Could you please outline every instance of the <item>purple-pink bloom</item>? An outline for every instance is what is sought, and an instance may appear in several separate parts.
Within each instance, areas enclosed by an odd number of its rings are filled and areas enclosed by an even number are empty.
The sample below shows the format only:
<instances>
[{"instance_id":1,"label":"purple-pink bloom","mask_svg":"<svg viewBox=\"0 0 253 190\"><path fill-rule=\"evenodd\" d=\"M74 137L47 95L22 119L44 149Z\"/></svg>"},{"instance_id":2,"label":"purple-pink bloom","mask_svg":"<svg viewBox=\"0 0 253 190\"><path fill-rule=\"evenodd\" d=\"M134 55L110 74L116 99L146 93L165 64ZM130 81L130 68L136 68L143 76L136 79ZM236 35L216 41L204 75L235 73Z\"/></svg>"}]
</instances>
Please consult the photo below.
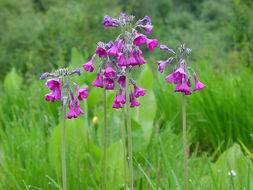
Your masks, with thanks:
<instances>
[{"instance_id":1,"label":"purple-pink bloom","mask_svg":"<svg viewBox=\"0 0 253 190\"><path fill-rule=\"evenodd\" d=\"M120 56L118 62L118 66L127 66L128 65L125 57L125 53L124 53L120 54Z\"/></svg>"},{"instance_id":2,"label":"purple-pink bloom","mask_svg":"<svg viewBox=\"0 0 253 190\"><path fill-rule=\"evenodd\" d=\"M139 27L143 29L144 29L145 33L147 34L151 34L154 27L154 26L150 24L145 24L147 25L141 25L137 26Z\"/></svg>"},{"instance_id":3,"label":"purple-pink bloom","mask_svg":"<svg viewBox=\"0 0 253 190\"><path fill-rule=\"evenodd\" d=\"M184 70L184 63L181 63L180 67L175 71L174 72L175 81L173 82L176 82L178 80L182 80L185 76L186 74Z\"/></svg>"},{"instance_id":4,"label":"purple-pink bloom","mask_svg":"<svg viewBox=\"0 0 253 190\"><path fill-rule=\"evenodd\" d=\"M114 101L113 106L112 104L112 108L113 108L117 109L122 108L121 104L118 102Z\"/></svg>"},{"instance_id":5,"label":"purple-pink bloom","mask_svg":"<svg viewBox=\"0 0 253 190\"><path fill-rule=\"evenodd\" d=\"M105 49L99 46L98 48L97 46L96 55L97 53L100 58L105 57L107 57L107 53Z\"/></svg>"},{"instance_id":6,"label":"purple-pink bloom","mask_svg":"<svg viewBox=\"0 0 253 190\"><path fill-rule=\"evenodd\" d=\"M168 77L167 75L165 79L166 79L168 83L173 83L174 79L175 81L174 73L169 74Z\"/></svg>"},{"instance_id":7,"label":"purple-pink bloom","mask_svg":"<svg viewBox=\"0 0 253 190\"><path fill-rule=\"evenodd\" d=\"M115 77L115 73L116 73L110 65L110 62L108 62L107 65L107 67L104 72L104 76L109 77Z\"/></svg>"},{"instance_id":8,"label":"purple-pink bloom","mask_svg":"<svg viewBox=\"0 0 253 190\"><path fill-rule=\"evenodd\" d=\"M140 106L140 104L136 99L132 93L130 96L131 97L130 100L131 103L130 106L132 108L136 106Z\"/></svg>"},{"instance_id":9,"label":"purple-pink bloom","mask_svg":"<svg viewBox=\"0 0 253 190\"><path fill-rule=\"evenodd\" d=\"M42 80L46 79L48 77L55 77L55 75L47 72L45 73L43 73L40 78Z\"/></svg>"},{"instance_id":10,"label":"purple-pink bloom","mask_svg":"<svg viewBox=\"0 0 253 190\"><path fill-rule=\"evenodd\" d=\"M107 28L110 27L118 27L119 25L119 20L117 19L112 18L107 15L105 15L104 18L104 22L101 24Z\"/></svg>"},{"instance_id":11,"label":"purple-pink bloom","mask_svg":"<svg viewBox=\"0 0 253 190\"><path fill-rule=\"evenodd\" d=\"M137 99L139 96L144 96L146 93L146 89L141 89L143 88L138 87L136 83L133 84L134 88L134 95Z\"/></svg>"},{"instance_id":12,"label":"purple-pink bloom","mask_svg":"<svg viewBox=\"0 0 253 190\"><path fill-rule=\"evenodd\" d=\"M45 86L51 90L60 90L60 84L59 80L55 79L48 79L45 84Z\"/></svg>"},{"instance_id":13,"label":"purple-pink bloom","mask_svg":"<svg viewBox=\"0 0 253 190\"><path fill-rule=\"evenodd\" d=\"M127 103L126 102L126 100L122 94L122 90L120 89L119 93L116 98L115 101L116 102L123 104Z\"/></svg>"},{"instance_id":14,"label":"purple-pink bloom","mask_svg":"<svg viewBox=\"0 0 253 190\"><path fill-rule=\"evenodd\" d=\"M111 48L114 44L112 40L110 41L105 45L105 49L107 50Z\"/></svg>"},{"instance_id":15,"label":"purple-pink bloom","mask_svg":"<svg viewBox=\"0 0 253 190\"><path fill-rule=\"evenodd\" d=\"M142 34L138 34L137 31L134 31L135 37L133 41L133 45L134 44L137 46L141 46L142 44L146 43L146 39L147 40L146 36Z\"/></svg>"},{"instance_id":16,"label":"purple-pink bloom","mask_svg":"<svg viewBox=\"0 0 253 190\"><path fill-rule=\"evenodd\" d=\"M149 38L146 39L147 47L151 52L154 48L155 47L158 45L158 40L156 39L147 39Z\"/></svg>"},{"instance_id":17,"label":"purple-pink bloom","mask_svg":"<svg viewBox=\"0 0 253 190\"><path fill-rule=\"evenodd\" d=\"M178 92L179 92L179 89L182 83L182 80L177 80L175 90L173 91ZM174 82L175 82L175 81L174 80Z\"/></svg>"},{"instance_id":18,"label":"purple-pink bloom","mask_svg":"<svg viewBox=\"0 0 253 190\"><path fill-rule=\"evenodd\" d=\"M110 55L112 55L116 57L119 57L118 49L116 45L114 45L106 52Z\"/></svg>"},{"instance_id":19,"label":"purple-pink bloom","mask_svg":"<svg viewBox=\"0 0 253 190\"><path fill-rule=\"evenodd\" d=\"M114 79L109 77L105 77L104 80L105 83L109 84L113 84L114 83Z\"/></svg>"},{"instance_id":20,"label":"purple-pink bloom","mask_svg":"<svg viewBox=\"0 0 253 190\"><path fill-rule=\"evenodd\" d=\"M174 55L176 55L176 53L171 49L170 49L165 45L160 45L160 50L166 50L170 53Z\"/></svg>"},{"instance_id":21,"label":"purple-pink bloom","mask_svg":"<svg viewBox=\"0 0 253 190\"><path fill-rule=\"evenodd\" d=\"M118 14L120 15L120 18L121 16L124 20L127 16L127 14L123 13Z\"/></svg>"},{"instance_id":22,"label":"purple-pink bloom","mask_svg":"<svg viewBox=\"0 0 253 190\"><path fill-rule=\"evenodd\" d=\"M115 43L118 49L118 50L122 51L122 47L124 42L124 39L122 39L120 40Z\"/></svg>"},{"instance_id":23,"label":"purple-pink bloom","mask_svg":"<svg viewBox=\"0 0 253 190\"><path fill-rule=\"evenodd\" d=\"M99 87L103 88L103 77L99 75L99 74L98 72L96 79L92 82L92 86L95 87Z\"/></svg>"},{"instance_id":24,"label":"purple-pink bloom","mask_svg":"<svg viewBox=\"0 0 253 190\"><path fill-rule=\"evenodd\" d=\"M136 51L138 52L134 52L135 59L137 60L139 66L140 65L147 63L146 62L146 60L140 55L142 55L142 51L140 50Z\"/></svg>"},{"instance_id":25,"label":"purple-pink bloom","mask_svg":"<svg viewBox=\"0 0 253 190\"><path fill-rule=\"evenodd\" d=\"M88 89L90 88L80 89L78 85L75 85L75 87L77 90L77 96L80 101L81 101L86 98L88 97L88 93L86 93L90 90Z\"/></svg>"},{"instance_id":26,"label":"purple-pink bloom","mask_svg":"<svg viewBox=\"0 0 253 190\"><path fill-rule=\"evenodd\" d=\"M69 119L73 118L77 118L78 115L77 115L73 109L73 106L69 106L69 111L67 117Z\"/></svg>"},{"instance_id":27,"label":"purple-pink bloom","mask_svg":"<svg viewBox=\"0 0 253 190\"><path fill-rule=\"evenodd\" d=\"M121 75L120 77L119 75L118 82L121 86L121 87L125 87L126 85L126 76L125 75Z\"/></svg>"},{"instance_id":28,"label":"purple-pink bloom","mask_svg":"<svg viewBox=\"0 0 253 190\"><path fill-rule=\"evenodd\" d=\"M199 90L200 90L206 87L207 86L202 83L197 79L197 75L195 73L194 75L195 84L194 87L194 91Z\"/></svg>"},{"instance_id":29,"label":"purple-pink bloom","mask_svg":"<svg viewBox=\"0 0 253 190\"><path fill-rule=\"evenodd\" d=\"M184 92L186 96L187 95L191 95L192 93L187 83L187 82L186 78L183 83L179 86L178 91L180 92Z\"/></svg>"},{"instance_id":30,"label":"purple-pink bloom","mask_svg":"<svg viewBox=\"0 0 253 190\"><path fill-rule=\"evenodd\" d=\"M145 16L144 18L137 21L137 25L140 24L144 24L142 23L147 22L147 24L151 24L151 20L149 16Z\"/></svg>"},{"instance_id":31,"label":"purple-pink bloom","mask_svg":"<svg viewBox=\"0 0 253 190\"><path fill-rule=\"evenodd\" d=\"M106 86L106 90L113 90L115 88L115 84L113 83L111 84L107 83Z\"/></svg>"},{"instance_id":32,"label":"purple-pink bloom","mask_svg":"<svg viewBox=\"0 0 253 190\"><path fill-rule=\"evenodd\" d=\"M175 58L171 57L170 58L164 61L159 61L157 62L159 66L158 71L162 73L164 72L164 69L167 63L169 63Z\"/></svg>"},{"instance_id":33,"label":"purple-pink bloom","mask_svg":"<svg viewBox=\"0 0 253 190\"><path fill-rule=\"evenodd\" d=\"M129 57L127 63L127 65L130 65L135 66L133 65L138 65L138 63L136 59L135 60L134 56L132 52L129 52Z\"/></svg>"},{"instance_id":34,"label":"purple-pink bloom","mask_svg":"<svg viewBox=\"0 0 253 190\"><path fill-rule=\"evenodd\" d=\"M93 72L94 68L94 64L93 64L96 54L92 56L91 60L83 65L84 70L88 71Z\"/></svg>"}]
</instances>

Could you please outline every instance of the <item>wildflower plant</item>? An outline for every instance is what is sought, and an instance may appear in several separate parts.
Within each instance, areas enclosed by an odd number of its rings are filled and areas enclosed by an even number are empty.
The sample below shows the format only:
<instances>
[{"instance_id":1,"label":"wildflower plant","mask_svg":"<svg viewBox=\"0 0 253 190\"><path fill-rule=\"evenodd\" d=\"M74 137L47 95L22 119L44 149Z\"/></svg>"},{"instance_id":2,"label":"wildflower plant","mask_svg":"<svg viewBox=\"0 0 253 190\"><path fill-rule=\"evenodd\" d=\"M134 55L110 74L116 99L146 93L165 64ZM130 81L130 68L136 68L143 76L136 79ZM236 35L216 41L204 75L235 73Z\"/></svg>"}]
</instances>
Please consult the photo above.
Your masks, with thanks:
<instances>
[{"instance_id":1,"label":"wildflower plant","mask_svg":"<svg viewBox=\"0 0 253 190\"><path fill-rule=\"evenodd\" d=\"M176 52L165 45L160 45L160 50L164 50L169 52L168 53L171 55L167 60L163 61L159 61L157 62L159 67L158 70L161 73L163 73L167 64L171 63L176 60L176 63L172 73L165 77L166 81L169 83L174 83L176 86L174 90L176 92L181 92L182 94L182 113L183 133L183 137L184 157L184 167L185 189L187 190L188 188L188 184L187 163L187 157L186 136L186 116L185 99L185 95L191 95L192 93L191 88L190 90L191 84L191 78L193 77L195 81L193 92L194 91L200 90L206 87L204 84L199 81L196 74L192 68L188 66L189 58L192 50L190 48L186 48L184 43L179 48L179 56L177 56ZM186 56L186 61L185 59Z\"/></svg>"},{"instance_id":2,"label":"wildflower plant","mask_svg":"<svg viewBox=\"0 0 253 190\"><path fill-rule=\"evenodd\" d=\"M84 64L83 68L87 71L93 72L94 68L93 62L96 56L100 57L100 62L96 77L91 86L104 88L104 92L107 90L116 90L115 99L112 108L118 109L122 108L123 118L123 138L125 174L125 189L127 188L125 156L126 158L125 147L125 129L124 125L125 121L124 105L126 104L127 114L128 142L129 166L129 175L130 189L133 190L133 173L131 128L130 107L132 108L140 105L138 98L146 94L146 90L139 87L131 74L134 69L146 63L146 60L142 57L143 53L139 46L145 45L151 51L158 45L158 41L155 39L149 39L146 35L139 32L138 30L144 31L147 34L151 34L154 27L151 22L151 19L147 16L140 20L134 23L134 16L121 13L118 18L112 18L107 15L104 16L104 21L101 25L105 26L105 30L110 27L116 28L120 28L120 33L114 41L109 41L108 43L98 42L96 52L88 63ZM104 105L106 100L104 98ZM104 178L103 183L104 185Z\"/></svg>"},{"instance_id":3,"label":"wildflower plant","mask_svg":"<svg viewBox=\"0 0 253 190\"><path fill-rule=\"evenodd\" d=\"M44 80L49 77L51 78L46 80L45 86L51 90L51 92L45 95L45 100L48 101L54 102L58 100L61 101L61 105L63 106L63 117L62 140L62 172L63 190L67 190L66 177L66 168L65 147L65 131L66 109L67 105L69 109L67 116L68 119L75 118L77 118L80 114L84 114L83 110L80 107L80 102L88 97L88 93L89 89L90 88L80 89L78 85L71 80L72 75L77 74L80 76L80 68L78 68L72 71L70 71L66 68L62 68L64 69L58 69L54 74L50 73L47 72L42 74L40 78L42 80ZM73 92L76 91L76 93Z\"/></svg>"}]
</instances>

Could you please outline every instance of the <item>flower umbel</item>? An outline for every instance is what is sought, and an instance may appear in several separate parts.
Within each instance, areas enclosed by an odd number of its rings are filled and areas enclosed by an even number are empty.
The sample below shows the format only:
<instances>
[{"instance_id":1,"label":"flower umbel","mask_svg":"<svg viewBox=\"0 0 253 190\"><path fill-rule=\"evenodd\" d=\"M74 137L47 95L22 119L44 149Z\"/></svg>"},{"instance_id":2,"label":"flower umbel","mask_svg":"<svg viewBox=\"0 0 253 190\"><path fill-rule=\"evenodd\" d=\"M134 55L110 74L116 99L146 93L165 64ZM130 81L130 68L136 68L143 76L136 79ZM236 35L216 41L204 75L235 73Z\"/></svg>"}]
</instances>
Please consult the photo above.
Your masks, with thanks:
<instances>
[{"instance_id":1,"label":"flower umbel","mask_svg":"<svg viewBox=\"0 0 253 190\"><path fill-rule=\"evenodd\" d=\"M47 72L42 74L40 78L40 79L44 80L48 77L52 77L53 78L47 80L45 86L51 90L51 92L50 93L45 95L46 102L47 101L55 102L56 100L60 100L63 106L64 105L68 105L69 109L69 112L67 116L68 118L69 119L78 117L80 114L84 114L83 110L81 110L79 101L83 101L82 100L87 98L89 89L90 88L80 89L78 85L71 81L71 76L77 73L80 77L80 68L78 68L70 72L67 68L62 68L64 69L59 69L53 74ZM76 89L76 98L74 95L74 89Z\"/></svg>"}]
</instances>

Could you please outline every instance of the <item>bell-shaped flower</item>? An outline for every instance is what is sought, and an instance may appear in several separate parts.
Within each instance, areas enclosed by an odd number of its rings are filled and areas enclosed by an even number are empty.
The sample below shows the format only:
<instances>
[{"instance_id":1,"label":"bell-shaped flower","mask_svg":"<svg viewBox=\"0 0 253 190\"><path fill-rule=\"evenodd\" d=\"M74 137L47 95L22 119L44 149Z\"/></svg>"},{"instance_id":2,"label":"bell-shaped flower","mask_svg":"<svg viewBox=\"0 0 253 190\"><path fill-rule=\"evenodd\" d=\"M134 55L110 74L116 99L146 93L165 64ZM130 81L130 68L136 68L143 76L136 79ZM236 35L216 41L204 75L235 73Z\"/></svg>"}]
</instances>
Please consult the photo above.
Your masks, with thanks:
<instances>
[{"instance_id":1,"label":"bell-shaped flower","mask_svg":"<svg viewBox=\"0 0 253 190\"><path fill-rule=\"evenodd\" d=\"M139 25L138 27L142 28L145 32L147 34L151 34L154 27L154 26L150 24L145 24L147 25Z\"/></svg>"},{"instance_id":2,"label":"bell-shaped flower","mask_svg":"<svg viewBox=\"0 0 253 190\"><path fill-rule=\"evenodd\" d=\"M107 77L115 77L115 73L116 73L110 65L110 62L108 62L107 65L107 67L104 72L104 76Z\"/></svg>"},{"instance_id":3,"label":"bell-shaped flower","mask_svg":"<svg viewBox=\"0 0 253 190\"><path fill-rule=\"evenodd\" d=\"M110 41L105 45L105 49L108 50L112 47L114 46L114 44L112 40Z\"/></svg>"},{"instance_id":4,"label":"bell-shaped flower","mask_svg":"<svg viewBox=\"0 0 253 190\"><path fill-rule=\"evenodd\" d=\"M202 83L197 79L197 76L194 72L194 81L195 79L194 91L199 90L200 90L206 87L207 86Z\"/></svg>"},{"instance_id":5,"label":"bell-shaped flower","mask_svg":"<svg viewBox=\"0 0 253 190\"><path fill-rule=\"evenodd\" d=\"M178 80L182 80L186 75L185 71L184 70L184 63L181 63L180 67L178 69L174 71L175 82Z\"/></svg>"},{"instance_id":6,"label":"bell-shaped flower","mask_svg":"<svg viewBox=\"0 0 253 190\"><path fill-rule=\"evenodd\" d=\"M116 45L113 45L107 52L107 54L112 55L116 57L119 57L118 49Z\"/></svg>"},{"instance_id":7,"label":"bell-shaped flower","mask_svg":"<svg viewBox=\"0 0 253 190\"><path fill-rule=\"evenodd\" d=\"M115 101L116 102L123 104L127 103L126 102L126 100L122 94L122 90L120 88L119 94L117 94Z\"/></svg>"},{"instance_id":8,"label":"bell-shaped flower","mask_svg":"<svg viewBox=\"0 0 253 190\"><path fill-rule=\"evenodd\" d=\"M71 75L76 74L78 74L80 76L81 75L80 68L77 68L71 72Z\"/></svg>"},{"instance_id":9,"label":"bell-shaped flower","mask_svg":"<svg viewBox=\"0 0 253 190\"><path fill-rule=\"evenodd\" d=\"M180 92L184 92L186 96L187 95L191 95L192 93L187 83L187 82L186 78L184 81L179 87L178 91Z\"/></svg>"},{"instance_id":10,"label":"bell-shaped flower","mask_svg":"<svg viewBox=\"0 0 253 190\"><path fill-rule=\"evenodd\" d=\"M115 86L115 84L113 83L111 84L106 84L106 90L114 90Z\"/></svg>"},{"instance_id":11,"label":"bell-shaped flower","mask_svg":"<svg viewBox=\"0 0 253 190\"><path fill-rule=\"evenodd\" d=\"M139 24L143 24L145 21L147 24L151 24L151 20L149 16L146 16L142 19L138 20L136 24L139 25Z\"/></svg>"},{"instance_id":12,"label":"bell-shaped flower","mask_svg":"<svg viewBox=\"0 0 253 190\"><path fill-rule=\"evenodd\" d=\"M67 117L69 119L73 118L77 118L78 115L76 113L73 108L73 106L69 106L69 111Z\"/></svg>"},{"instance_id":13,"label":"bell-shaped flower","mask_svg":"<svg viewBox=\"0 0 253 190\"><path fill-rule=\"evenodd\" d=\"M43 73L40 78L42 80L46 79L48 77L55 77L55 75L47 72L45 73Z\"/></svg>"},{"instance_id":14,"label":"bell-shaped flower","mask_svg":"<svg viewBox=\"0 0 253 190\"><path fill-rule=\"evenodd\" d=\"M137 46L141 46L142 44L146 43L147 38L146 37L146 36L142 34L138 34L137 31L134 31L135 37L133 41L133 44Z\"/></svg>"},{"instance_id":15,"label":"bell-shaped flower","mask_svg":"<svg viewBox=\"0 0 253 190\"><path fill-rule=\"evenodd\" d=\"M90 61L84 64L83 66L84 70L88 71L93 72L94 68L94 64L93 63L96 55L93 55Z\"/></svg>"},{"instance_id":16,"label":"bell-shaped flower","mask_svg":"<svg viewBox=\"0 0 253 190\"><path fill-rule=\"evenodd\" d=\"M118 82L121 86L121 87L125 87L126 85L126 76L125 75L121 75L120 77L119 75Z\"/></svg>"},{"instance_id":17,"label":"bell-shaped flower","mask_svg":"<svg viewBox=\"0 0 253 190\"><path fill-rule=\"evenodd\" d=\"M122 108L121 104L118 102L114 101L113 106L112 104L112 108L118 109Z\"/></svg>"},{"instance_id":18,"label":"bell-shaped flower","mask_svg":"<svg viewBox=\"0 0 253 190\"><path fill-rule=\"evenodd\" d=\"M127 63L127 65L133 65L131 66L138 65L138 62L135 58L132 52L129 52L129 57Z\"/></svg>"},{"instance_id":19,"label":"bell-shaped flower","mask_svg":"<svg viewBox=\"0 0 253 190\"><path fill-rule=\"evenodd\" d=\"M146 41L147 45L147 48L151 51L155 48L153 47L157 47L158 43L158 40L156 39L148 39L148 37Z\"/></svg>"},{"instance_id":20,"label":"bell-shaped flower","mask_svg":"<svg viewBox=\"0 0 253 190\"><path fill-rule=\"evenodd\" d=\"M125 57L125 53L121 53L123 54L120 54L118 61L118 66L127 66L127 61Z\"/></svg>"},{"instance_id":21,"label":"bell-shaped flower","mask_svg":"<svg viewBox=\"0 0 253 190\"><path fill-rule=\"evenodd\" d=\"M130 100L131 103L130 106L132 108L136 106L138 106L136 107L140 106L140 102L137 101L133 94L131 94L130 97L131 97Z\"/></svg>"},{"instance_id":22,"label":"bell-shaped flower","mask_svg":"<svg viewBox=\"0 0 253 190\"><path fill-rule=\"evenodd\" d=\"M143 88L138 87L136 83L133 84L134 88L134 93L133 93L136 98L138 98L140 96L144 96L146 93L146 89L141 89Z\"/></svg>"},{"instance_id":23,"label":"bell-shaped flower","mask_svg":"<svg viewBox=\"0 0 253 190\"><path fill-rule=\"evenodd\" d=\"M99 74L98 72L96 79L92 82L92 86L94 87L98 87L103 88L103 77L99 75Z\"/></svg>"},{"instance_id":24,"label":"bell-shaped flower","mask_svg":"<svg viewBox=\"0 0 253 190\"><path fill-rule=\"evenodd\" d=\"M115 27L115 28L119 26L120 23L118 19L116 19L112 18L107 15L105 15L104 18L104 22L101 24L107 28L110 27Z\"/></svg>"},{"instance_id":25,"label":"bell-shaped flower","mask_svg":"<svg viewBox=\"0 0 253 190\"><path fill-rule=\"evenodd\" d=\"M120 40L115 43L118 49L118 50L122 51L122 47L124 42L124 39L122 39Z\"/></svg>"},{"instance_id":26,"label":"bell-shaped flower","mask_svg":"<svg viewBox=\"0 0 253 190\"><path fill-rule=\"evenodd\" d=\"M107 57L107 53L105 49L99 46L98 45L96 52L96 53L100 58L105 57Z\"/></svg>"},{"instance_id":27,"label":"bell-shaped flower","mask_svg":"<svg viewBox=\"0 0 253 190\"><path fill-rule=\"evenodd\" d=\"M167 75L165 79L166 79L168 83L173 83L174 79L175 81L174 73L169 74L168 77Z\"/></svg>"},{"instance_id":28,"label":"bell-shaped flower","mask_svg":"<svg viewBox=\"0 0 253 190\"><path fill-rule=\"evenodd\" d=\"M140 50L136 51L138 52L134 52L134 56L138 63L138 65L141 65L146 63L146 60L140 55L142 55L142 51Z\"/></svg>"},{"instance_id":29,"label":"bell-shaped flower","mask_svg":"<svg viewBox=\"0 0 253 190\"><path fill-rule=\"evenodd\" d=\"M171 62L171 61L175 58L171 57L170 58L164 61L159 61L157 62L159 66L158 71L162 73L164 72L164 69L167 64Z\"/></svg>"},{"instance_id":30,"label":"bell-shaped flower","mask_svg":"<svg viewBox=\"0 0 253 190\"><path fill-rule=\"evenodd\" d=\"M87 93L89 90L89 88L81 89L80 89L78 85L75 84L75 88L77 89L77 94L78 100L82 101L82 100L87 98L89 94Z\"/></svg>"},{"instance_id":31,"label":"bell-shaped flower","mask_svg":"<svg viewBox=\"0 0 253 190\"><path fill-rule=\"evenodd\" d=\"M160 45L160 50L166 50L170 53L174 55L176 55L176 54L173 50L169 48L165 45Z\"/></svg>"},{"instance_id":32,"label":"bell-shaped flower","mask_svg":"<svg viewBox=\"0 0 253 190\"><path fill-rule=\"evenodd\" d=\"M45 84L45 86L51 90L60 90L60 83L58 79L48 79Z\"/></svg>"},{"instance_id":33,"label":"bell-shaped flower","mask_svg":"<svg viewBox=\"0 0 253 190\"><path fill-rule=\"evenodd\" d=\"M180 87L182 84L182 80L177 80L176 86L174 90L175 92L179 92Z\"/></svg>"}]
</instances>

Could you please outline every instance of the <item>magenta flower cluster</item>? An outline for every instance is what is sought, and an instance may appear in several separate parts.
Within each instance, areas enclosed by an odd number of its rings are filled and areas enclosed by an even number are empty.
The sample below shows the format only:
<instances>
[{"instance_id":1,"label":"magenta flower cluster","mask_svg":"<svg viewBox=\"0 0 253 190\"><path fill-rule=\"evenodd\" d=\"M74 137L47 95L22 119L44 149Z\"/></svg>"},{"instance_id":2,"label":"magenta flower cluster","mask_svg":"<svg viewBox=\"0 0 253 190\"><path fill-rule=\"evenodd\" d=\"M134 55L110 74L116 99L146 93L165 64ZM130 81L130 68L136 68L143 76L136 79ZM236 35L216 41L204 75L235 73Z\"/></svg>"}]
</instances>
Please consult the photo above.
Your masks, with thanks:
<instances>
[{"instance_id":1,"label":"magenta flower cluster","mask_svg":"<svg viewBox=\"0 0 253 190\"><path fill-rule=\"evenodd\" d=\"M91 59L91 60L83 65L84 70L91 72L93 72L94 68L94 60L97 55L100 59L99 70L98 68L96 79L93 81L92 86L97 87L104 88L107 90L113 90L117 89L116 97L112 106L112 107L117 109L122 108L122 104L126 104L126 98L129 98L130 102L130 107L140 106L140 103L135 99L145 95L146 90L139 87L138 86L135 81L130 78L130 84L126 84L126 75L130 76L130 73L135 67L140 66L146 63L146 61L142 56L143 52L141 51L140 46L146 44L146 47L151 51L158 45L158 41L155 39L149 39L145 34L138 33L137 28L143 29L147 35L152 32L153 26L149 17L147 16L133 24L134 16L130 16L126 14L120 13L119 19L112 18L107 15L104 16L104 21L102 24L106 29L109 27L113 27L115 28L120 27L122 32L116 39L113 43L113 41L107 42L109 43L98 42L96 52ZM129 94L126 95L126 85L131 85L132 89Z\"/></svg>"},{"instance_id":2,"label":"magenta flower cluster","mask_svg":"<svg viewBox=\"0 0 253 190\"><path fill-rule=\"evenodd\" d=\"M179 61L177 62L173 72L167 76L165 78L168 83L172 83L176 84L175 90L173 91L178 92L182 92L186 95L191 95L192 93L191 88L190 90L191 84L191 74L192 74L195 81L194 87L194 91L200 90L206 87L204 84L199 81L196 74L191 67L188 67L187 63L184 58L185 54L188 62L191 51L191 49L185 47L184 43L183 45L181 45L179 49L180 55ZM165 50L169 52L172 56L167 59L167 60L163 61L159 61L157 62L159 67L158 70L159 72L163 73L166 65L174 60L178 60L177 55L172 49L170 49L165 45L160 45L160 50Z\"/></svg>"},{"instance_id":3,"label":"magenta flower cluster","mask_svg":"<svg viewBox=\"0 0 253 190\"><path fill-rule=\"evenodd\" d=\"M69 119L73 118L77 118L80 114L84 114L83 110L80 107L80 102L88 97L88 94L89 88L82 89L76 84L70 80L70 76L74 74L78 74L80 77L80 68L78 68L71 72L70 72L66 69L60 69L55 72L55 74L52 74L47 72L42 74L40 78L40 79L44 80L48 77L52 77L52 79L48 79L45 84L46 88L50 88L51 92L45 95L46 102L47 101L55 102L56 100L60 100L62 104L68 105L69 111L67 117ZM74 94L73 89L77 90L76 91L76 97Z\"/></svg>"}]
</instances>

